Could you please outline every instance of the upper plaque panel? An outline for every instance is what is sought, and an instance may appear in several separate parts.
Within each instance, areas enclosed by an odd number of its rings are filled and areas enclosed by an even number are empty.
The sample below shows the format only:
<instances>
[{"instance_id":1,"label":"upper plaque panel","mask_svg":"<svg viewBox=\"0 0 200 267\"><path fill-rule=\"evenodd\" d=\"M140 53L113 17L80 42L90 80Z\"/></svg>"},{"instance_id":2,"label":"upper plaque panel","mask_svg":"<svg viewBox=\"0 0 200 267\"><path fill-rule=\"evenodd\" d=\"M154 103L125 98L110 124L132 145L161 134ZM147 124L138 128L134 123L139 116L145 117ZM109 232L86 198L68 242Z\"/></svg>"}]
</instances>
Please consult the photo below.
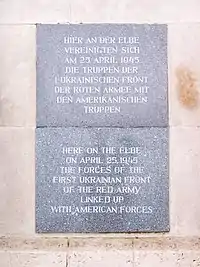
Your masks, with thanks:
<instances>
[{"instance_id":1,"label":"upper plaque panel","mask_svg":"<svg viewBox=\"0 0 200 267\"><path fill-rule=\"evenodd\" d=\"M167 25L103 24L81 24L79 25L37 25L37 126L112 126L127 127L150 126L168 126L167 100L168 75L167 66Z\"/></svg>"}]
</instances>

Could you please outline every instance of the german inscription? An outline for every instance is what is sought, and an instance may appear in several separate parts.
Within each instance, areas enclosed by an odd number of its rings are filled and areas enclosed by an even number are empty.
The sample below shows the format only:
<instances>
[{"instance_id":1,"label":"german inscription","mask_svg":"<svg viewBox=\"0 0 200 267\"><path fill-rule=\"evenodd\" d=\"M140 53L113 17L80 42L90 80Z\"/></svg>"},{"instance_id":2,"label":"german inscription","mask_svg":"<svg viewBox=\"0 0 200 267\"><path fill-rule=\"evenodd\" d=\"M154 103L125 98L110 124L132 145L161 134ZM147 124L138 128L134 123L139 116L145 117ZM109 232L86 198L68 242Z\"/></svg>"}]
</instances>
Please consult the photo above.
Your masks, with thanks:
<instances>
[{"instance_id":1,"label":"german inscription","mask_svg":"<svg viewBox=\"0 0 200 267\"><path fill-rule=\"evenodd\" d=\"M40 128L36 130L36 179L36 226L37 232L100 232L169 231L168 204L168 130L164 128L155 128L114 129L96 128L91 129L77 128Z\"/></svg>"},{"instance_id":2,"label":"german inscription","mask_svg":"<svg viewBox=\"0 0 200 267\"><path fill-rule=\"evenodd\" d=\"M100 25L37 25L37 126L123 126L127 127L134 126L167 126L168 117L167 114L167 29L166 25Z\"/></svg>"}]
</instances>

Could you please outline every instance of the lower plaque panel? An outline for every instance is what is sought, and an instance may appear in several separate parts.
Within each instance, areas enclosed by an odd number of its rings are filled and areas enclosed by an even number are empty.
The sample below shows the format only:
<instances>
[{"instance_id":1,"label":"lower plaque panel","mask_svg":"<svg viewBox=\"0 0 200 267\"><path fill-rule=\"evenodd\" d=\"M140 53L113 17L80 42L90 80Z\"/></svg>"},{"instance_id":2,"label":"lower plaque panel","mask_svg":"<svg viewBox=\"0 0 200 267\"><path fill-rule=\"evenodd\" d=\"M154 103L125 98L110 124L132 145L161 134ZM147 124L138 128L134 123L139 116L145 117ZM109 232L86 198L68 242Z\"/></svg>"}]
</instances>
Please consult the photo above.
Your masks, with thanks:
<instances>
[{"instance_id":1,"label":"lower plaque panel","mask_svg":"<svg viewBox=\"0 0 200 267\"><path fill-rule=\"evenodd\" d=\"M36 129L36 232L156 232L169 231L168 160L168 128L154 128L134 128L130 129L112 128L40 128Z\"/></svg>"}]
</instances>

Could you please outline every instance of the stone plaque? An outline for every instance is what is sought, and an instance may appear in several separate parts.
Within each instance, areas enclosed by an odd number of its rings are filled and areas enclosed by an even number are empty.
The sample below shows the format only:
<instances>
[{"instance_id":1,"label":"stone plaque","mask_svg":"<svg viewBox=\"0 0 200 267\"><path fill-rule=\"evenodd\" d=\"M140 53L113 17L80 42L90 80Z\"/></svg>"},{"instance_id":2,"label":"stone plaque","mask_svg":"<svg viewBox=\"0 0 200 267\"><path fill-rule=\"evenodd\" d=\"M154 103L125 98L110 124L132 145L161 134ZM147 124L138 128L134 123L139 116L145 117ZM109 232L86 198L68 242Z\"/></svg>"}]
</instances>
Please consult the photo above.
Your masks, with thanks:
<instances>
[{"instance_id":1,"label":"stone plaque","mask_svg":"<svg viewBox=\"0 0 200 267\"><path fill-rule=\"evenodd\" d=\"M37 126L56 126L60 127L67 126L95 126L99 127L108 126L130 127L145 126L167 126L168 122L167 105L167 89L168 85L167 72L167 25L103 24L81 25L37 25Z\"/></svg>"},{"instance_id":2,"label":"stone plaque","mask_svg":"<svg viewBox=\"0 0 200 267\"><path fill-rule=\"evenodd\" d=\"M168 185L168 129L155 127L126 129L122 128L67 128L36 128L36 232L148 232L169 231ZM46 27L51 33L51 28Z\"/></svg>"}]
</instances>

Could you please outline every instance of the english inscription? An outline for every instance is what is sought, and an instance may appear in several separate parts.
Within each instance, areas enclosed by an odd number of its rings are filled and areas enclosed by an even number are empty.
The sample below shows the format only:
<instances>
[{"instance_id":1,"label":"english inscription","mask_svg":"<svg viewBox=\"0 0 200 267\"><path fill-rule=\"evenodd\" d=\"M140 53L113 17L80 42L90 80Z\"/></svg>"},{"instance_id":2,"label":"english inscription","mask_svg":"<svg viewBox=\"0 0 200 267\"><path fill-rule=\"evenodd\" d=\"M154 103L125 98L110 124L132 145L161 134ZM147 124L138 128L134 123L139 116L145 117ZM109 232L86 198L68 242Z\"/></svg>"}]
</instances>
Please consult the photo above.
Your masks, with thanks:
<instances>
[{"instance_id":1,"label":"english inscription","mask_svg":"<svg viewBox=\"0 0 200 267\"><path fill-rule=\"evenodd\" d=\"M134 232L169 231L168 204L168 128L153 128L116 129L95 128L91 129L77 128L37 128L36 133L36 189L36 226L37 232Z\"/></svg>"},{"instance_id":2,"label":"english inscription","mask_svg":"<svg viewBox=\"0 0 200 267\"><path fill-rule=\"evenodd\" d=\"M114 25L97 25L37 25L37 126L123 126L127 127L134 126L167 126L167 29L166 25Z\"/></svg>"}]
</instances>

